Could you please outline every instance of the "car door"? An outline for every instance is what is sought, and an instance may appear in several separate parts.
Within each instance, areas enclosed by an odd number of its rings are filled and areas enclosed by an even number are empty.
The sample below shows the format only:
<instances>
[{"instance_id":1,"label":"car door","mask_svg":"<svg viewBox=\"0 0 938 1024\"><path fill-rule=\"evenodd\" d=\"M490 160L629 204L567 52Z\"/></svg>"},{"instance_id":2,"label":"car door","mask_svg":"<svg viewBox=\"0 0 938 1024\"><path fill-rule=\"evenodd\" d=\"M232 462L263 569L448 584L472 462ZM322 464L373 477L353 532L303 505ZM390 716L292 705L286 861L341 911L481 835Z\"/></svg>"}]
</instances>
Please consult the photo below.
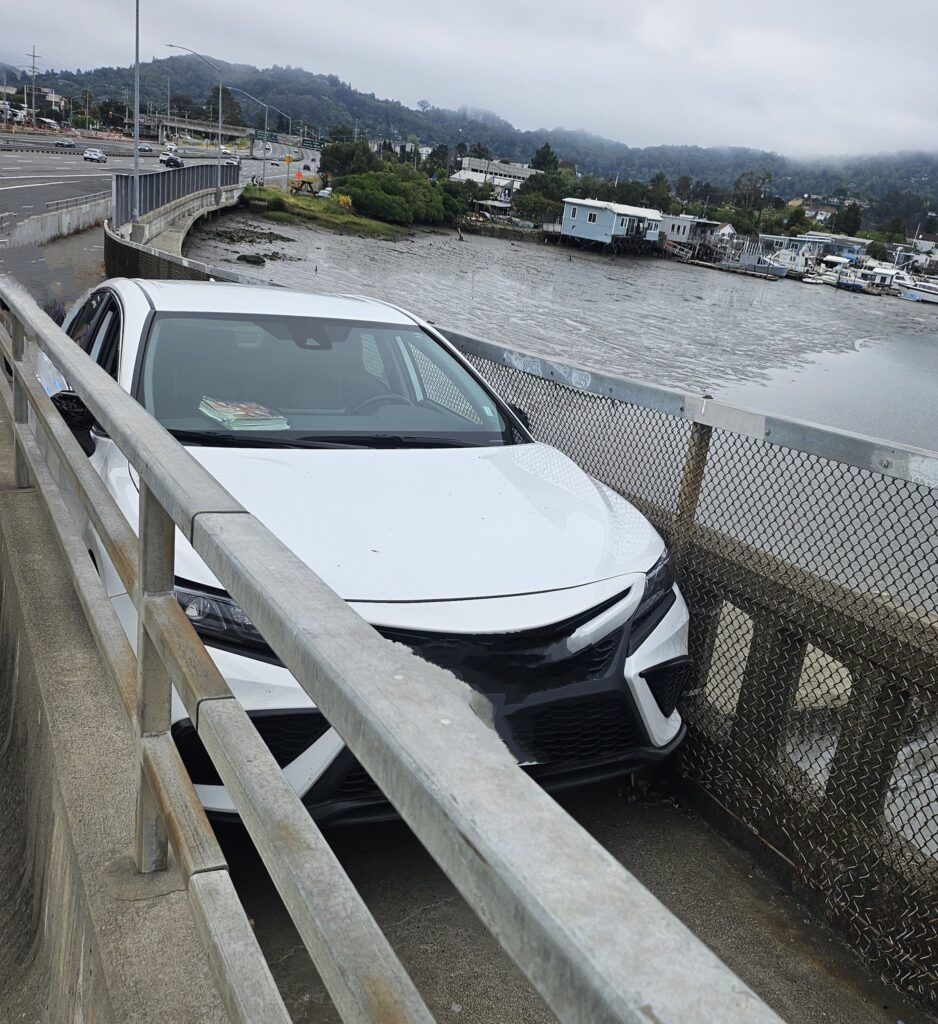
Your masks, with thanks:
<instances>
[{"instance_id":1,"label":"car door","mask_svg":"<svg viewBox=\"0 0 938 1024\"><path fill-rule=\"evenodd\" d=\"M87 353L113 380L118 381L121 362L124 318L118 295L109 292L86 338ZM112 598L126 590L86 515L82 532L97 565L108 594ZM99 475L107 482L109 466L116 461L124 462L124 456L100 425L95 424L90 432L94 441L94 451L89 457L89 461Z\"/></svg>"}]
</instances>

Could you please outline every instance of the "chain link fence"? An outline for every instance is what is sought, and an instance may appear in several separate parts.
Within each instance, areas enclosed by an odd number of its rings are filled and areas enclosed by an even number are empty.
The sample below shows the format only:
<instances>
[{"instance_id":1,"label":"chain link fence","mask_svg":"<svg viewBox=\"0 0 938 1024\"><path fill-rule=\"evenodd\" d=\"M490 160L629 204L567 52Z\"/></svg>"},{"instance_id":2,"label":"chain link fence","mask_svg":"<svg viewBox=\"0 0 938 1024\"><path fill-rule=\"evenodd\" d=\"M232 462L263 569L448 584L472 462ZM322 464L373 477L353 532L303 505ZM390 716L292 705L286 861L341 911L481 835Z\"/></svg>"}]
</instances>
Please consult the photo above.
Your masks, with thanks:
<instances>
[{"instance_id":1,"label":"chain link fence","mask_svg":"<svg viewBox=\"0 0 938 1024\"><path fill-rule=\"evenodd\" d=\"M449 333L450 337L509 403L526 413L536 438L555 446L642 509L672 546L690 609L695 678L680 707L690 729L679 767L684 774L793 865L796 881L877 971L938 1009L938 461L934 455L723 408L727 427L703 422L678 393L602 378Z\"/></svg>"}]
</instances>

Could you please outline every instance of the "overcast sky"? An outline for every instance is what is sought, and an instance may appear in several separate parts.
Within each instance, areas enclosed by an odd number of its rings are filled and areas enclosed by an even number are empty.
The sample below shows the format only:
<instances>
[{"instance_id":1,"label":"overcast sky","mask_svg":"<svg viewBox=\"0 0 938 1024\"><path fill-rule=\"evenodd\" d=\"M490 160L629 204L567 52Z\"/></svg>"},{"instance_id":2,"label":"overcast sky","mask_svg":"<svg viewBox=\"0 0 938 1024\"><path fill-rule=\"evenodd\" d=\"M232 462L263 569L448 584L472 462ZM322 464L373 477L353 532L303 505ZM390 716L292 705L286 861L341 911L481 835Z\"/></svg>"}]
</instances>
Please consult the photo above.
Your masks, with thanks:
<instances>
[{"instance_id":1,"label":"overcast sky","mask_svg":"<svg viewBox=\"0 0 938 1024\"><path fill-rule=\"evenodd\" d=\"M421 98L441 107L475 106L490 109L520 128L582 128L632 145L683 144L752 146L794 155L882 152L900 149L938 149L938 1L908 0L899 5L870 0L759 3L748 0L593 0L582 5L541 0L498 0L494 3L416 3L412 0L330 0L307 4L263 4L253 0L195 3L190 0L141 0L141 60L170 55L163 43L174 42L235 63L295 65L317 73L334 73L360 90L415 106ZM133 4L128 0L51 0L46 4L10 3L4 9L0 60L21 66L34 42L42 69L128 64L133 60Z\"/></svg>"}]
</instances>

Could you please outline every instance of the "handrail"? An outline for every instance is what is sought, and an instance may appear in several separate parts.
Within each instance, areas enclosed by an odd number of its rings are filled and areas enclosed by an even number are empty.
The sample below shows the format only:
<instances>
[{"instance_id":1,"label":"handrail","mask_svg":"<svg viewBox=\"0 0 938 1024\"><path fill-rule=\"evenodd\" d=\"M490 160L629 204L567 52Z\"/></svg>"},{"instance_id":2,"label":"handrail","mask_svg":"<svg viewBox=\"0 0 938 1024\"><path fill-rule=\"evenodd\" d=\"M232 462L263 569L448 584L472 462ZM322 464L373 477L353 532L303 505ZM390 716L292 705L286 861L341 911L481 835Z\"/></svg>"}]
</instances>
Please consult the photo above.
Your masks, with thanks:
<instances>
[{"instance_id":1,"label":"handrail","mask_svg":"<svg viewBox=\"0 0 938 1024\"><path fill-rule=\"evenodd\" d=\"M47 212L51 212L70 207L111 199L111 191L102 191L102 192L64 199L49 201L45 203Z\"/></svg>"},{"instance_id":2,"label":"handrail","mask_svg":"<svg viewBox=\"0 0 938 1024\"><path fill-rule=\"evenodd\" d=\"M219 485L170 435L57 327L15 281L0 276L0 295L10 310L12 337L5 346L11 363L18 486L43 475L27 421L29 405L44 431L51 416L26 382L34 371L24 359L25 344L36 345L51 359L140 475L140 520L135 599L142 628L138 640L136 721L142 760L137 838L139 866L156 870L164 863L167 830L183 864L193 863L188 836L204 837L191 788L167 762L169 685L172 678L344 1021L430 1021L429 1013L377 926L172 597L173 536L177 527L238 602L412 829L561 1020L578 1024L736 1021L777 1024L780 1019L519 768L495 733L474 711L469 689L447 673L384 639ZM208 908L202 925L223 990L247 995L238 975L238 958ZM221 869L190 874L188 884L206 887ZM275 1000L254 1020L282 1020ZM260 954L254 942L242 946L252 965ZM236 1019L247 1019L245 1004L231 1003ZM239 926L243 918L226 901L225 912ZM190 805L184 829L175 817ZM76 444L67 457L83 461Z\"/></svg>"},{"instance_id":3,"label":"handrail","mask_svg":"<svg viewBox=\"0 0 938 1024\"><path fill-rule=\"evenodd\" d=\"M511 367L528 375L554 381L582 391L634 404L705 426L728 430L741 435L765 440L768 444L800 451L847 464L879 474L938 488L938 452L800 420L768 414L716 400L709 396L683 392L676 389L589 370L522 351L514 350L443 327L439 328L446 338L462 352Z\"/></svg>"}]
</instances>

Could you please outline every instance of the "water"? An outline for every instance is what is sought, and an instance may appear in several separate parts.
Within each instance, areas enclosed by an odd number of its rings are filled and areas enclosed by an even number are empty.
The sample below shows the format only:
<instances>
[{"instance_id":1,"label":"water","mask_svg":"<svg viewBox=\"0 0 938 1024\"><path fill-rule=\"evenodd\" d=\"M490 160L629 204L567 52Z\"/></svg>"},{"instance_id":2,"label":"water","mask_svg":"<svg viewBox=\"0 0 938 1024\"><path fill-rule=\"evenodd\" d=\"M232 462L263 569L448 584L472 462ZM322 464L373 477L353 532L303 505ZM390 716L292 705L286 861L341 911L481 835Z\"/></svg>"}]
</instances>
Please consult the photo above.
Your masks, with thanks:
<instances>
[{"instance_id":1,"label":"water","mask_svg":"<svg viewBox=\"0 0 938 1024\"><path fill-rule=\"evenodd\" d=\"M313 228L273 225L241 213L224 220L223 233L270 226L290 241L241 243L234 247L210 224L191 233L187 256L223 267L241 253L278 251L288 258L255 270L240 262L236 269L295 288L366 294L398 303L435 323L496 342L599 370L710 394L736 404L928 448L938 448L938 307L785 281L772 282L726 274L663 260L605 256L558 247L472 236L461 242L454 233L419 233L398 243L345 236Z\"/></svg>"}]
</instances>

